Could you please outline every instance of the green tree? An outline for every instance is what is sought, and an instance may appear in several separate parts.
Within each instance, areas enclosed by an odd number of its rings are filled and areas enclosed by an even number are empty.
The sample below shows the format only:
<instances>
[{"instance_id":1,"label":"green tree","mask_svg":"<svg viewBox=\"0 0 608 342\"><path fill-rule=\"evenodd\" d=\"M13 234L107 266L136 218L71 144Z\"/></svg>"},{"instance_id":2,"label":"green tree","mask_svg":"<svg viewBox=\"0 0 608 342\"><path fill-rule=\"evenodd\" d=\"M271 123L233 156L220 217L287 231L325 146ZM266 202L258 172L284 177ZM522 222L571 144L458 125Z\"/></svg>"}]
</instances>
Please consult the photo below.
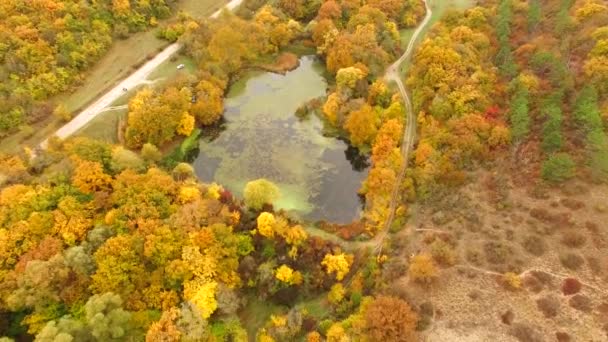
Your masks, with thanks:
<instances>
[{"instance_id":1,"label":"green tree","mask_svg":"<svg viewBox=\"0 0 608 342\"><path fill-rule=\"evenodd\" d=\"M509 115L512 129L511 131L514 142L520 142L526 138L530 130L529 103L529 93L525 86L518 83L517 87L511 98L510 109Z\"/></svg>"},{"instance_id":2,"label":"green tree","mask_svg":"<svg viewBox=\"0 0 608 342\"><path fill-rule=\"evenodd\" d=\"M245 204L250 208L255 210L259 210L266 204L271 204L280 197L280 192L278 187L273 183L265 179L258 179L247 183L244 189L244 196Z\"/></svg>"},{"instance_id":3,"label":"green tree","mask_svg":"<svg viewBox=\"0 0 608 342\"><path fill-rule=\"evenodd\" d=\"M528 17L528 30L531 32L535 31L537 27L541 20L542 13L542 9L540 0L532 0L529 2Z\"/></svg>"},{"instance_id":4,"label":"green tree","mask_svg":"<svg viewBox=\"0 0 608 342\"><path fill-rule=\"evenodd\" d=\"M562 182L571 178L575 176L575 163L569 155L565 153L557 153L548 157L546 161L543 163L541 171L542 178L550 182L557 183Z\"/></svg>"}]
</instances>

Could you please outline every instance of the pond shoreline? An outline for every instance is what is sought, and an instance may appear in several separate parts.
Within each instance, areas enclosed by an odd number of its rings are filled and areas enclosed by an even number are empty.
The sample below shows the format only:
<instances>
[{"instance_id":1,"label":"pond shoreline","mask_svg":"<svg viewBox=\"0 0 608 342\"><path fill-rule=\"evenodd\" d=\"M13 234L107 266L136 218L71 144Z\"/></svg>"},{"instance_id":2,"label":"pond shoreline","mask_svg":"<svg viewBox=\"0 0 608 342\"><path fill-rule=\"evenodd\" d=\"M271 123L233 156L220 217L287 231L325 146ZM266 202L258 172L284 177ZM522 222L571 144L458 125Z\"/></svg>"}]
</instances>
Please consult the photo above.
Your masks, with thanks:
<instances>
[{"instance_id":1,"label":"pond shoreline","mask_svg":"<svg viewBox=\"0 0 608 342\"><path fill-rule=\"evenodd\" d=\"M312 100L325 96L328 81L323 77L324 69L315 56L303 56L297 60L299 66L283 74L249 68L249 72L239 72L240 78L230 86L226 97L224 122L200 137L198 156L192 163L199 178L206 182L214 181L222 185L239 197L246 183L259 178L266 178L279 186L283 196L276 202L275 209L288 211L293 217L306 222L316 222L321 220L337 223L350 223L359 219L362 209L358 193L362 181L366 178L368 165L360 162L361 156L353 157L353 148L340 137L327 137L323 129L324 125L317 115L302 120L296 116L298 108Z\"/></svg>"}]
</instances>

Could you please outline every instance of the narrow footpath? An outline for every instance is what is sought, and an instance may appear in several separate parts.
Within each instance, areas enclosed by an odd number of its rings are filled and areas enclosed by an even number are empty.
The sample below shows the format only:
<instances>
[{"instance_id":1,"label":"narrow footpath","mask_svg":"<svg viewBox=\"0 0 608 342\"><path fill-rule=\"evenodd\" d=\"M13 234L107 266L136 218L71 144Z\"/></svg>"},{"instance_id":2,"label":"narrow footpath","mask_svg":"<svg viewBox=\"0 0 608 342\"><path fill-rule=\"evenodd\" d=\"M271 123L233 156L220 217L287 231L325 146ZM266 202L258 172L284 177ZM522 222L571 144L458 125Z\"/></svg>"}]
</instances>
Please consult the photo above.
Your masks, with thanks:
<instances>
[{"instance_id":1,"label":"narrow footpath","mask_svg":"<svg viewBox=\"0 0 608 342\"><path fill-rule=\"evenodd\" d=\"M424 0L426 11L425 17L413 34L403 55L388 68L385 75L385 80L395 82L404 101L406 114L406 125L402 140L401 149L401 153L404 161L397 178L396 184L391 194L391 199L389 209L389 215L382 230L373 239L366 241L346 241L334 235L317 228L312 227L308 227L307 230L311 235L320 237L339 244L347 251L354 251L361 248L371 247L375 252L380 253L384 242L393 223L398 202L400 186L403 182L408 165L409 157L413 147L416 136L416 119L410 97L399 73L401 64L410 58L416 45L419 36L429 23L432 16L432 10L429 4L429 0Z\"/></svg>"}]
</instances>

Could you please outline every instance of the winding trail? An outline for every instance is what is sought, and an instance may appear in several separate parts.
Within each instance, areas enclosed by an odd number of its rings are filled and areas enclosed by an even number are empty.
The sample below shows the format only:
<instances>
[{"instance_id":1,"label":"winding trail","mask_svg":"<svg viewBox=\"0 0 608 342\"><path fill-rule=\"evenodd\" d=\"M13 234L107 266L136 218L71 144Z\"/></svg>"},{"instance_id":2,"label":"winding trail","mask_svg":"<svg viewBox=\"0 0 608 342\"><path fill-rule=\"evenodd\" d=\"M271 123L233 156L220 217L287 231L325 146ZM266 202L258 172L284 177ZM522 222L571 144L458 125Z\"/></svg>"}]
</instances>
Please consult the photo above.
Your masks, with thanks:
<instances>
[{"instance_id":1,"label":"winding trail","mask_svg":"<svg viewBox=\"0 0 608 342\"><path fill-rule=\"evenodd\" d=\"M405 105L406 113L406 127L403 136L401 146L401 153L404 161L397 178L396 184L391 194L391 198L389 208L389 215L382 230L372 239L365 241L346 241L330 233L314 227L307 227L308 231L311 235L321 237L339 244L346 250L350 251L354 251L360 248L371 247L375 252L380 253L385 239L394 220L399 196L399 185L402 184L408 165L409 156L413 148L414 142L416 135L416 121L411 100L406 88L401 79L399 72L401 64L410 58L419 36L429 23L432 16L432 10L428 3L431 0L424 0L426 11L425 17L414 32L403 55L388 68L384 77L388 81L392 81L396 83Z\"/></svg>"},{"instance_id":2,"label":"winding trail","mask_svg":"<svg viewBox=\"0 0 608 342\"><path fill-rule=\"evenodd\" d=\"M372 241L376 251L380 253L384 241L394 220L399 196L399 190L404 178L408 166L409 156L413 148L414 142L416 135L416 119L410 97L402 81L399 72L401 64L410 58L414 49L417 39L430 22L432 15L432 10L428 3L431 0L424 0L426 11L424 19L416 29L413 34L403 55L387 69L385 76L386 81L394 81L397 85L405 105L407 119L406 126L401 145L401 152L403 159L403 163L398 175L397 180L392 192L389 210L389 215L382 231L376 235Z\"/></svg>"},{"instance_id":3,"label":"winding trail","mask_svg":"<svg viewBox=\"0 0 608 342\"><path fill-rule=\"evenodd\" d=\"M133 89L139 85L152 83L146 78L163 63L180 50L183 46L179 43L174 43L167 47L157 55L111 89L83 110L69 122L56 131L53 135L61 139L65 139L75 133L87 124L99 114L112 109L111 104L124 95L124 89ZM215 18L219 16L224 9L233 10L241 4L243 0L232 0L223 7L211 15L210 18ZM41 148L46 149L49 139L45 139L40 145Z\"/></svg>"}]
</instances>

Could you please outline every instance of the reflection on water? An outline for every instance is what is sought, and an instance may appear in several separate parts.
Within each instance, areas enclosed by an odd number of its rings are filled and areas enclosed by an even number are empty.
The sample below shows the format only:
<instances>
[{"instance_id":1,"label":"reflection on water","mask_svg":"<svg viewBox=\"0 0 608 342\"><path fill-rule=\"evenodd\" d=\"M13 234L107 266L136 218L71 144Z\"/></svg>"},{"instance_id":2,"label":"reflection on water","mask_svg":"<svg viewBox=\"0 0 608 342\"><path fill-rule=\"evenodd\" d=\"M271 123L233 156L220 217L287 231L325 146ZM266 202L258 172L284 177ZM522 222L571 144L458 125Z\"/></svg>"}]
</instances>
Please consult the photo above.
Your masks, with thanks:
<instances>
[{"instance_id":1,"label":"reflection on water","mask_svg":"<svg viewBox=\"0 0 608 342\"><path fill-rule=\"evenodd\" d=\"M358 218L362 206L356 192L366 176L369 164L366 158L360 156L357 150L340 140L322 136L322 122L313 115L305 120L298 120L294 114L301 104L324 94L326 86L319 64L311 57L303 57L299 68L284 76L271 73L255 73L232 86L226 101L225 122L205 132L201 141L199 155L193 163L198 176L205 181L215 181L225 186L237 195L241 195L245 184L249 181L260 178L269 179L280 187L282 196L275 206L291 211L304 219L313 220L323 219L335 222L346 223Z\"/></svg>"}]
</instances>

